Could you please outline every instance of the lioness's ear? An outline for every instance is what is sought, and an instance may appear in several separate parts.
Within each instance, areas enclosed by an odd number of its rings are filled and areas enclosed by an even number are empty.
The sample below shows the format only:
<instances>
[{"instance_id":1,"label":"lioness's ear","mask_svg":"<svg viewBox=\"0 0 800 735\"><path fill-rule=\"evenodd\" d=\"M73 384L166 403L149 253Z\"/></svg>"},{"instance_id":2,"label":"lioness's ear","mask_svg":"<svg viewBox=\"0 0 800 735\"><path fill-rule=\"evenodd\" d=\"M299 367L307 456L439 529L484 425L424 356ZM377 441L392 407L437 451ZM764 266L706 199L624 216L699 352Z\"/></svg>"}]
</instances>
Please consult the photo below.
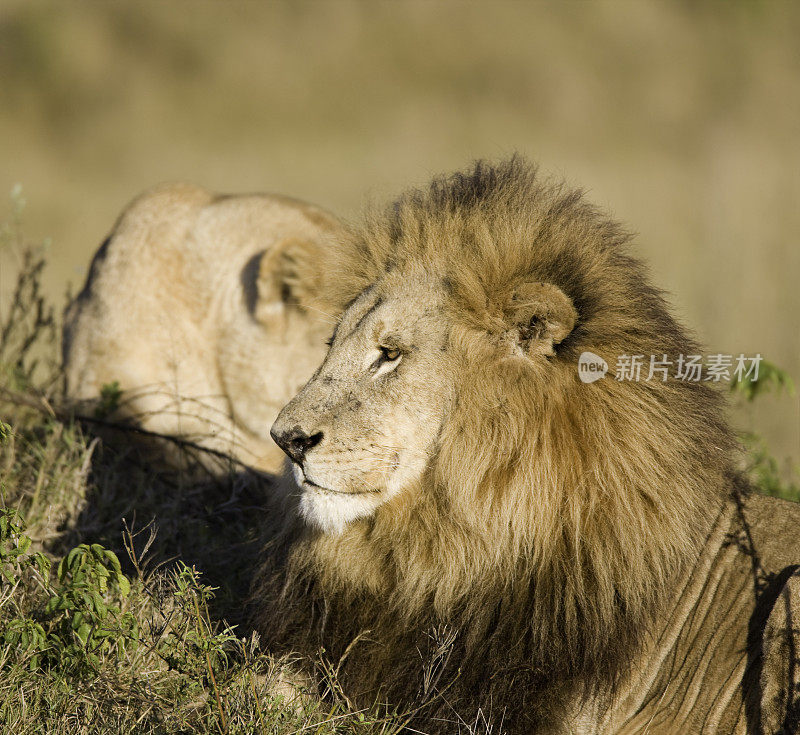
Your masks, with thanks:
<instances>
[{"instance_id":1,"label":"lioness's ear","mask_svg":"<svg viewBox=\"0 0 800 735\"><path fill-rule=\"evenodd\" d=\"M573 329L578 316L571 300L566 294L553 284L541 282L526 283L515 291L508 309L508 317L512 327L512 336L523 355L554 355L554 346L562 342Z\"/></svg>"},{"instance_id":2,"label":"lioness's ear","mask_svg":"<svg viewBox=\"0 0 800 735\"><path fill-rule=\"evenodd\" d=\"M260 258L256 280L256 302L254 306L254 316L261 322L282 313L287 306L300 306L305 302L306 291L311 284L305 283L300 273L305 270L305 265L313 256L314 244L306 240L298 238L288 238L262 254Z\"/></svg>"}]
</instances>

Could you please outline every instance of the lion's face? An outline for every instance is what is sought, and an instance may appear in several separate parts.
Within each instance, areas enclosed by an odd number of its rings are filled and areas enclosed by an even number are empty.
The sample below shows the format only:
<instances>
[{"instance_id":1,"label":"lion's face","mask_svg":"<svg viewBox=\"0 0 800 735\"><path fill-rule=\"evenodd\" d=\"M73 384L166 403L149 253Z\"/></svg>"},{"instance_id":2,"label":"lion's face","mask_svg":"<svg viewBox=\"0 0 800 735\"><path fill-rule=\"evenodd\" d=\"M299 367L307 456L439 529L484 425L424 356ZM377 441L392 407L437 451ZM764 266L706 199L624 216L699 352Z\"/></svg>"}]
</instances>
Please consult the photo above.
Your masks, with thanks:
<instances>
[{"instance_id":1,"label":"lion's face","mask_svg":"<svg viewBox=\"0 0 800 735\"><path fill-rule=\"evenodd\" d=\"M454 393L453 374L446 348L448 333L447 322L442 313L444 303L442 281L420 272L413 274L391 274L363 292L344 312L322 366L294 399L281 412L272 428L272 436L291 458L296 478L302 489L301 508L307 521L327 531L338 531L354 519L371 515L379 506L415 486L428 466Z\"/></svg>"}]
</instances>

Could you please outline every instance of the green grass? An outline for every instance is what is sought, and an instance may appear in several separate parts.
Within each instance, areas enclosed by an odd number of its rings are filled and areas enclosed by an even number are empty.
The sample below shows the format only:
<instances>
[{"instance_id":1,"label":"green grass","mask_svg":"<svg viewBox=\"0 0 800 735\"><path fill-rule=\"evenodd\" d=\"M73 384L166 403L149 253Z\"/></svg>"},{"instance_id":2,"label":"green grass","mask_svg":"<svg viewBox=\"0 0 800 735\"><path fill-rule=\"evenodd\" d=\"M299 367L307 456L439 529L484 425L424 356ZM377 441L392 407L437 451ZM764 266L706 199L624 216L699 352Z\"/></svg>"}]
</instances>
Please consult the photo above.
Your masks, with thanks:
<instances>
[{"instance_id":1,"label":"green grass","mask_svg":"<svg viewBox=\"0 0 800 735\"><path fill-rule=\"evenodd\" d=\"M327 690L324 700L309 696L287 702L291 662L274 660L259 649L257 636L243 628L242 604L261 544L258 531L269 523L269 481L252 473L233 473L222 481L156 472L121 429L115 430L98 415L79 421L63 409L63 384L58 355L58 329L53 308L39 289L45 262L43 251L26 244L16 219L1 231L0 260L17 271L16 286L0 304L0 611L0 733L45 735L163 733L390 733L398 730L402 719L374 710L351 711L330 670L320 663ZM762 491L800 501L797 473L785 474L759 438L749 435L748 473ZM736 386L739 399L749 404L765 391L793 391L786 374L767 364L759 382ZM105 399L113 403L115 391L110 385Z\"/></svg>"}]
</instances>

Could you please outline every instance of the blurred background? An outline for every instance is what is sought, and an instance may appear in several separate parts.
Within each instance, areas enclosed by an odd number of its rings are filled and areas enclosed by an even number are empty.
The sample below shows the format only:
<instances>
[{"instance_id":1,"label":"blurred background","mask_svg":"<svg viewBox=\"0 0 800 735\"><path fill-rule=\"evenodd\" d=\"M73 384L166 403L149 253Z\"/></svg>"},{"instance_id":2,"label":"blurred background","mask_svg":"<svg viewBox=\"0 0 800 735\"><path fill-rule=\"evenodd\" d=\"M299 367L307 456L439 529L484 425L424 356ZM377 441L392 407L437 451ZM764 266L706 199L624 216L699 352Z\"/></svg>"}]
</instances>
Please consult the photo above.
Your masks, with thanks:
<instances>
[{"instance_id":1,"label":"blurred background","mask_svg":"<svg viewBox=\"0 0 800 735\"><path fill-rule=\"evenodd\" d=\"M496 158L518 150L588 191L590 198L638 233L636 251L650 263L655 282L669 292L678 314L713 352L760 354L787 370L798 383L800 357L800 3L739 0L724 2L450 2L446 0L273 2L200 0L71 2L0 0L0 197L21 183L25 195L24 232L33 239L52 238L46 288L59 303L71 282L73 293L81 286L91 256L123 207L141 189L164 180L189 180L223 192L275 191L310 200L346 217L356 217L366 200L381 200L436 173L459 168L478 157ZM755 406L735 409L736 426L763 432L782 463L800 463L800 399L768 396ZM12 209L3 198L0 222Z\"/></svg>"}]
</instances>

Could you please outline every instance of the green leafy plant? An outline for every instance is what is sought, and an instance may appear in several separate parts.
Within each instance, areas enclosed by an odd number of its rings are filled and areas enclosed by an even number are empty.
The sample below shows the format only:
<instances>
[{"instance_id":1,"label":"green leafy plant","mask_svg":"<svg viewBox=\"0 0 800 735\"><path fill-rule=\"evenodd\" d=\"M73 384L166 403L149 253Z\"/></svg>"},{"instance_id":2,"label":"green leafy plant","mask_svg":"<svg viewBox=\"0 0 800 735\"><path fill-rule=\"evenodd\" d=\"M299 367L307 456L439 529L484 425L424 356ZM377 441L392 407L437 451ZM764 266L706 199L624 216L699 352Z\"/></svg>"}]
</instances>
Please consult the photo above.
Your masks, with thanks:
<instances>
[{"instance_id":1,"label":"green leafy plant","mask_svg":"<svg viewBox=\"0 0 800 735\"><path fill-rule=\"evenodd\" d=\"M48 648L47 633L38 621L19 615L19 600L15 594L31 573L36 574L39 589L46 589L51 564L49 559L39 551L31 552L32 539L25 534L25 522L14 508L2 507L0 511L0 593L0 614L8 603L12 606L13 612L3 623L0 617L0 641L7 650L27 659L27 667L32 671L39 667L43 654Z\"/></svg>"},{"instance_id":2,"label":"green leafy plant","mask_svg":"<svg viewBox=\"0 0 800 735\"><path fill-rule=\"evenodd\" d=\"M241 643L231 627L225 625L220 632L214 629L208 614L208 602L213 598L215 589L200 582L200 573L181 562L173 575L174 597L189 608L189 614L184 620L182 625L174 627L162 640L157 652L170 667L188 673L202 670L213 690L222 726L227 729L226 711L218 682L219 677L229 665L229 652Z\"/></svg>"},{"instance_id":3,"label":"green leafy plant","mask_svg":"<svg viewBox=\"0 0 800 735\"><path fill-rule=\"evenodd\" d=\"M759 396L770 392L779 393L784 391L791 397L795 397L795 386L789 374L772 363L761 359L757 375L744 374L741 378L731 382L731 392L743 396L748 402L752 402Z\"/></svg>"},{"instance_id":4,"label":"green leafy plant","mask_svg":"<svg viewBox=\"0 0 800 735\"><path fill-rule=\"evenodd\" d=\"M45 555L40 552L29 553L32 541L30 537L24 534L25 522L14 508L0 507L0 575L4 584L17 585L22 575L27 568L34 567L45 580L50 570L50 562Z\"/></svg>"},{"instance_id":5,"label":"green leafy plant","mask_svg":"<svg viewBox=\"0 0 800 735\"><path fill-rule=\"evenodd\" d=\"M791 500L800 501L800 481L798 481L796 472L790 472L788 478L786 471L782 472L778 461L771 453L762 438L756 434L747 433L742 436L743 443L747 449L747 457L746 470L751 480L762 493Z\"/></svg>"},{"instance_id":6,"label":"green leafy plant","mask_svg":"<svg viewBox=\"0 0 800 735\"><path fill-rule=\"evenodd\" d=\"M96 418L106 418L115 412L119 406L122 393L118 380L102 385L99 401L94 412Z\"/></svg>"},{"instance_id":7,"label":"green leafy plant","mask_svg":"<svg viewBox=\"0 0 800 735\"><path fill-rule=\"evenodd\" d=\"M40 552L29 552L33 541L24 532L24 522L14 508L0 508L0 572L5 600L10 599L17 587L21 585L28 570L34 570L45 602L26 615L19 609L13 614L0 620L0 639L18 659L23 658L30 669L54 666L77 675L98 669L101 655L123 651L138 644L139 636L138 624L133 614L122 612L117 602L130 594L130 581L122 574L119 560L114 553L98 544L80 544L58 563L54 581L50 581L50 560Z\"/></svg>"},{"instance_id":8,"label":"green leafy plant","mask_svg":"<svg viewBox=\"0 0 800 735\"><path fill-rule=\"evenodd\" d=\"M791 500L800 501L800 480L796 468L791 468L782 470L778 461L770 451L762 437L755 433L745 432L741 436L747 457L744 469L755 486L762 492L766 494ZM757 377L746 375L740 379L731 383L731 392L744 399L746 403L752 403L757 399L770 393L777 394L785 394L792 398L796 395L794 383L788 373L770 362L762 360L760 364Z\"/></svg>"},{"instance_id":9,"label":"green leafy plant","mask_svg":"<svg viewBox=\"0 0 800 735\"><path fill-rule=\"evenodd\" d=\"M60 561L57 568L57 582L43 612L58 652L58 663L67 669L80 671L86 668L96 670L99 666L99 655L116 648L122 651L128 647L137 647L139 636L138 625L134 616L129 613L123 613L115 600L127 597L130 592L130 581L122 574L119 560L113 552L98 544L81 544Z\"/></svg>"}]
</instances>

